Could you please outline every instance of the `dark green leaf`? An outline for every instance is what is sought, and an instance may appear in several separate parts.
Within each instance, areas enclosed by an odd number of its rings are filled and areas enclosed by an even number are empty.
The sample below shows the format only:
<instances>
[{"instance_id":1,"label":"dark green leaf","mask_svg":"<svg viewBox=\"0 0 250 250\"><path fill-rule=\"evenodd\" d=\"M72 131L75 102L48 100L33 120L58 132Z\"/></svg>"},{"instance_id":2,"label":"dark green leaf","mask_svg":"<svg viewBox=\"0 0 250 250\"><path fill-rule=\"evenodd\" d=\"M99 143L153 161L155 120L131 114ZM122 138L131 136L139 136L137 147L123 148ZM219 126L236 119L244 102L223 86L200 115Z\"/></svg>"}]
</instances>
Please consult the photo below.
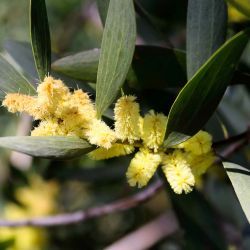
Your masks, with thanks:
<instances>
[{"instance_id":1,"label":"dark green leaf","mask_svg":"<svg viewBox=\"0 0 250 250\"><path fill-rule=\"evenodd\" d=\"M247 30L237 34L229 40L209 58L209 59L199 70L190 81L186 84L177 97L171 108L168 119L166 134L167 138L166 144L170 145L176 144L181 141L179 140L175 142L173 138L178 133L183 134L183 140L185 140L187 135L191 136L198 132L204 126L217 107L233 75L235 68L246 45L249 39L249 30Z\"/></svg>"},{"instance_id":2,"label":"dark green leaf","mask_svg":"<svg viewBox=\"0 0 250 250\"><path fill-rule=\"evenodd\" d=\"M0 146L36 157L48 158L63 159L68 159L76 157L87 153L93 150L95 148L84 140L76 137L58 136L15 136L11 137L0 137Z\"/></svg>"},{"instance_id":3,"label":"dark green leaf","mask_svg":"<svg viewBox=\"0 0 250 250\"><path fill-rule=\"evenodd\" d=\"M38 74L41 81L45 78L44 77L50 73L51 65L51 47L49 27L45 0L30 0L30 23L31 41L33 53L35 61Z\"/></svg>"},{"instance_id":4,"label":"dark green leaf","mask_svg":"<svg viewBox=\"0 0 250 250\"><path fill-rule=\"evenodd\" d=\"M224 0L189 0L188 3L187 31L187 69L188 79L190 79L205 61L211 56L213 52L221 46L225 40L227 23L227 7Z\"/></svg>"},{"instance_id":5,"label":"dark green leaf","mask_svg":"<svg viewBox=\"0 0 250 250\"><path fill-rule=\"evenodd\" d=\"M185 70L186 67L185 52L178 50L153 46L142 46L138 45L135 49L134 58L126 79L130 87L138 89L143 89L147 88L160 89L170 87L178 87L183 86L186 81ZM54 62L52 65L53 70L64 74L76 79L93 82L96 82L97 67L100 53L100 49L91 50L82 52L69 56L65 57Z\"/></svg>"},{"instance_id":6,"label":"dark green leaf","mask_svg":"<svg viewBox=\"0 0 250 250\"><path fill-rule=\"evenodd\" d=\"M98 115L101 116L103 113L115 99L126 77L131 63L134 51L136 35L136 27L134 7L132 0L110 0L108 12L102 41L100 58L99 63L97 76L96 97L96 106Z\"/></svg>"},{"instance_id":7,"label":"dark green leaf","mask_svg":"<svg viewBox=\"0 0 250 250\"><path fill-rule=\"evenodd\" d=\"M98 63L100 55L100 49L92 49L94 50L90 50L77 53L76 54L65 57L56 61L52 64L52 68L57 72L59 72L76 79L92 82L96 82L97 71L98 67Z\"/></svg>"},{"instance_id":8,"label":"dark green leaf","mask_svg":"<svg viewBox=\"0 0 250 250\"><path fill-rule=\"evenodd\" d=\"M103 27L106 21L107 14L110 0L97 0L97 5L100 17L103 24Z\"/></svg>"},{"instance_id":9,"label":"dark green leaf","mask_svg":"<svg viewBox=\"0 0 250 250\"><path fill-rule=\"evenodd\" d=\"M249 193L250 187L250 179L249 174L250 176L250 171L247 169L242 167L242 166L232 163L227 162L223 162L223 165L230 179L236 194L248 220L250 223L250 191Z\"/></svg>"},{"instance_id":10,"label":"dark green leaf","mask_svg":"<svg viewBox=\"0 0 250 250\"><path fill-rule=\"evenodd\" d=\"M0 99L3 99L6 93L15 93L20 92L18 93L28 94L32 95L35 94L35 89L33 85L26 79L10 64L0 55Z\"/></svg>"}]
</instances>

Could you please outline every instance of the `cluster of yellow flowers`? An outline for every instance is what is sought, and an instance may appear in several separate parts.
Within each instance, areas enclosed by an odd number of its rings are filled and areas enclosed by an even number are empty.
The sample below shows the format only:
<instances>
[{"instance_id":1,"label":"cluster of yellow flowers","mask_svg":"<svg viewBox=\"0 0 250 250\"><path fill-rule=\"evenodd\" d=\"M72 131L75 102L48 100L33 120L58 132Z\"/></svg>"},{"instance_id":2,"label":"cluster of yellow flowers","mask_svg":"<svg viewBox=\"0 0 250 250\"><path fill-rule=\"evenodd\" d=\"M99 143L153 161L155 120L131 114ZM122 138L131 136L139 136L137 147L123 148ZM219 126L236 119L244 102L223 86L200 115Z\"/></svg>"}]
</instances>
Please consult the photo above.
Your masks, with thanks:
<instances>
[{"instance_id":1,"label":"cluster of yellow flowers","mask_svg":"<svg viewBox=\"0 0 250 250\"><path fill-rule=\"evenodd\" d=\"M22 219L37 216L43 216L54 213L56 210L55 196L57 195L58 191L58 185L54 182L45 182L36 175L32 175L30 178L30 187L22 187L16 190L15 196L18 201L24 206L22 207L17 205L13 203L7 203L4 207L3 213L5 218L10 219ZM0 242L4 241L13 240L13 244L8 247L8 250L18 250L22 249L29 250L41 250L46 248L47 238L46 231L42 229L27 227L21 228L0 228Z\"/></svg>"},{"instance_id":2,"label":"cluster of yellow flowers","mask_svg":"<svg viewBox=\"0 0 250 250\"><path fill-rule=\"evenodd\" d=\"M137 151L131 162L126 175L131 186L143 187L147 184L154 174L158 166L161 165L164 173L173 190L178 194L190 192L198 179L214 161L214 156L211 150L212 138L207 132L201 131L193 137L185 142L180 144L174 148L165 148L163 144L166 128L167 118L164 114L156 113L152 110L143 117L140 114L140 108L134 96L123 96L116 102L114 110L114 129L112 129L100 119L98 119L95 107L88 95L81 90L70 91L61 80L56 80L51 77L46 77L42 83L38 85L36 97L14 93L7 94L2 104L11 112L26 112L31 115L37 120L41 120L40 124L31 133L32 136L74 135L86 139L91 143L99 147L88 155L96 160L100 160L130 154Z\"/></svg>"}]
</instances>

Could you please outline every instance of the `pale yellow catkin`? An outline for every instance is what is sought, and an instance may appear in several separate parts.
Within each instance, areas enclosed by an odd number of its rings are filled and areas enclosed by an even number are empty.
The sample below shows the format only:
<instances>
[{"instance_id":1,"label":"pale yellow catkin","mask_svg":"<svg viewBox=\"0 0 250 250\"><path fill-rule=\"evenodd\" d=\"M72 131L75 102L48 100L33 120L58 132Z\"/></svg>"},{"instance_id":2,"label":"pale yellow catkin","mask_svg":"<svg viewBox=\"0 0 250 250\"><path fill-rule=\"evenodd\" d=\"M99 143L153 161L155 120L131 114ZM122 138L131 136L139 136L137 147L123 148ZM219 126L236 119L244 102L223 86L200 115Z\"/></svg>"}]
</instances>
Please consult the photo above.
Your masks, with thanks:
<instances>
[{"instance_id":1,"label":"pale yellow catkin","mask_svg":"<svg viewBox=\"0 0 250 250\"><path fill-rule=\"evenodd\" d=\"M147 184L154 174L157 168L161 161L161 156L158 154L151 153L150 151L144 149L138 152L131 161L126 174L130 186L136 186L136 184L139 188L144 186L147 185Z\"/></svg>"},{"instance_id":2,"label":"pale yellow catkin","mask_svg":"<svg viewBox=\"0 0 250 250\"><path fill-rule=\"evenodd\" d=\"M166 154L163 160L163 166L162 168L165 175L171 187L174 191L175 193L180 194L184 192L184 193L188 193L192 191L193 187L195 184L195 179L190 167L186 159L185 153L184 155L180 150L176 150L172 153L167 155Z\"/></svg>"},{"instance_id":3,"label":"pale yellow catkin","mask_svg":"<svg viewBox=\"0 0 250 250\"><path fill-rule=\"evenodd\" d=\"M142 130L142 137L144 145L149 148L154 150L156 152L158 149L162 144L164 139L166 128L167 118L165 115L156 113L152 110L144 117L143 121Z\"/></svg>"},{"instance_id":4,"label":"pale yellow catkin","mask_svg":"<svg viewBox=\"0 0 250 250\"><path fill-rule=\"evenodd\" d=\"M115 125L115 130L117 138L123 141L128 140L130 144L131 143L135 141L140 139L140 123L139 104L134 100L137 99L133 96L122 96L122 97L118 99L115 105L114 111Z\"/></svg>"}]
</instances>

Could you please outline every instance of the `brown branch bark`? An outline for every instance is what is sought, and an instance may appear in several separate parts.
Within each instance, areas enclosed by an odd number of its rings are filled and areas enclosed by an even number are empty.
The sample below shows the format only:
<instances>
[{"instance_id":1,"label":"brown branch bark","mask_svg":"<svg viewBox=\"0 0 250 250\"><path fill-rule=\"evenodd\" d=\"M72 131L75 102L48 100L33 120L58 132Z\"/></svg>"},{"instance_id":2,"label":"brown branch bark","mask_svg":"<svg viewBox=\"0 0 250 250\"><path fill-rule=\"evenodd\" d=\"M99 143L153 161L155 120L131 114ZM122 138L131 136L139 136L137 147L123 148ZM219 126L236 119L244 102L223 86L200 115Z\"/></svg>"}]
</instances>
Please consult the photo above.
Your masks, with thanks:
<instances>
[{"instance_id":1,"label":"brown branch bark","mask_svg":"<svg viewBox=\"0 0 250 250\"><path fill-rule=\"evenodd\" d=\"M158 181L146 188L142 191L135 194L129 197L121 199L109 204L91 208L84 211L80 211L66 214L54 215L46 217L25 219L21 220L0 220L0 227L22 227L26 226L39 227L49 227L62 225L66 225L83 222L89 219L120 211L123 211L137 206L145 202L154 196L163 186L162 181Z\"/></svg>"}]
</instances>

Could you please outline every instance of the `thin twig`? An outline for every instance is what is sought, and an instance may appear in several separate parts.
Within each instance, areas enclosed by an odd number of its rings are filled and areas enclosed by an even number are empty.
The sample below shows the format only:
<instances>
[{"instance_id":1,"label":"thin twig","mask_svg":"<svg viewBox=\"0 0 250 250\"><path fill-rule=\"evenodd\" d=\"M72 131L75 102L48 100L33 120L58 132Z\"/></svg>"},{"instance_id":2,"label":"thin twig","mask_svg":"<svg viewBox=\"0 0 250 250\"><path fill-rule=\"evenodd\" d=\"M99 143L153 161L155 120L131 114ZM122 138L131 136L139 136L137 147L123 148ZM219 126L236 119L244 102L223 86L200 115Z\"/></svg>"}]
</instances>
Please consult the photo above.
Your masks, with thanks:
<instances>
[{"instance_id":1,"label":"thin twig","mask_svg":"<svg viewBox=\"0 0 250 250\"><path fill-rule=\"evenodd\" d=\"M161 215L144 225L138 229L132 232L115 242L111 245L105 248L105 250L131 250L129 249L137 250L141 250L148 249L164 238L176 232L179 228L179 224L175 214L171 209L168 212Z\"/></svg>"},{"instance_id":2,"label":"thin twig","mask_svg":"<svg viewBox=\"0 0 250 250\"><path fill-rule=\"evenodd\" d=\"M135 194L129 197L121 199L109 204L91 208L84 211L80 211L72 213L63 214L45 217L38 218L34 218L19 220L0 220L0 227L22 227L26 226L39 227L50 227L62 225L66 225L83 222L89 219L98 217L120 211L123 211L137 206L145 202L154 196L163 186L162 182L159 180L142 191Z\"/></svg>"},{"instance_id":3,"label":"thin twig","mask_svg":"<svg viewBox=\"0 0 250 250\"><path fill-rule=\"evenodd\" d=\"M151 198L163 187L163 183L159 180L142 191L135 194L129 197L118 200L112 203L96 207L90 208L86 210L72 213L63 214L51 216L38 218L34 218L19 220L0 220L0 227L22 227L26 226L39 227L50 227L62 225L66 225L78 223L85 221L89 219L99 217L104 215L126 210L137 206L145 202ZM239 140L232 143L220 154L222 159L228 157L249 143L250 139L249 132L248 128L248 132L245 137ZM221 160L218 158L219 162Z\"/></svg>"},{"instance_id":4,"label":"thin twig","mask_svg":"<svg viewBox=\"0 0 250 250\"><path fill-rule=\"evenodd\" d=\"M229 157L233 154L238 151L243 147L249 144L250 142L250 127L248 127L247 131L243 133L229 138L223 141L216 143L220 146L217 147L219 147L226 144L224 143L227 142L228 144L228 146L222 151L218 154L221 160Z\"/></svg>"},{"instance_id":5,"label":"thin twig","mask_svg":"<svg viewBox=\"0 0 250 250\"><path fill-rule=\"evenodd\" d=\"M226 139L219 141L213 143L213 147L216 148L224 146L234 142L236 142L242 139L247 139L247 137L249 141L250 135L250 126L246 131L240 134L233 136L230 137Z\"/></svg>"},{"instance_id":6,"label":"thin twig","mask_svg":"<svg viewBox=\"0 0 250 250\"><path fill-rule=\"evenodd\" d=\"M226 158L231 156L233 154L241 149L242 147L246 146L249 142L250 141L245 138L243 139L242 139L229 145L225 150L220 153L220 157L222 158Z\"/></svg>"}]
</instances>

